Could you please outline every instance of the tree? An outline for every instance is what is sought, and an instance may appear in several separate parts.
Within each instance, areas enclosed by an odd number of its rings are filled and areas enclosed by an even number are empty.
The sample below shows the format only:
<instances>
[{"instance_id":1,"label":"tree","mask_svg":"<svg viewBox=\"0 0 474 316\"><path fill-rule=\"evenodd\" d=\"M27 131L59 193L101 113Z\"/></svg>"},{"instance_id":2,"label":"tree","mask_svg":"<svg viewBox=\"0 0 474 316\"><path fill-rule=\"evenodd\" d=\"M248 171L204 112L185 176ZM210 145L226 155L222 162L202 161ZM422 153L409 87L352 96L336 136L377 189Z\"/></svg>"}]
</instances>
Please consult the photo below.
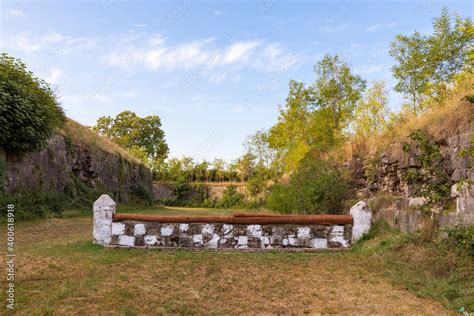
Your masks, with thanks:
<instances>
[{"instance_id":1,"label":"tree","mask_svg":"<svg viewBox=\"0 0 474 316\"><path fill-rule=\"evenodd\" d=\"M154 115L141 118L131 111L123 111L114 118L107 116L100 117L93 129L103 136L107 137L113 141L134 153L138 156L146 157L149 161L157 160L161 160L165 159L168 153L168 147L165 141L165 135L161 127L161 120L159 116Z\"/></svg>"},{"instance_id":2,"label":"tree","mask_svg":"<svg viewBox=\"0 0 474 316\"><path fill-rule=\"evenodd\" d=\"M463 71L472 69L473 64L468 55L473 53L473 46L474 34L471 18L463 19L457 15L451 20L448 9L443 7L441 15L433 20L433 34L423 36L418 31L409 36L399 34L391 44L390 53L397 63L392 68L392 73L398 81L395 87L396 91L404 94L411 104L415 112L423 111L423 101L429 96L441 97L455 75Z\"/></svg>"},{"instance_id":3,"label":"tree","mask_svg":"<svg viewBox=\"0 0 474 316\"><path fill-rule=\"evenodd\" d=\"M46 82L35 76L32 72L28 71L26 65L19 60L12 57L6 54L0 54L0 146L6 150L15 153L19 153L37 150L43 147L56 129L62 126L65 120L64 113L54 93Z\"/></svg>"},{"instance_id":4,"label":"tree","mask_svg":"<svg viewBox=\"0 0 474 316\"><path fill-rule=\"evenodd\" d=\"M225 162L224 160L219 158L215 158L212 164L214 169L216 173L216 180L220 182L224 181L225 175Z\"/></svg>"},{"instance_id":5,"label":"tree","mask_svg":"<svg viewBox=\"0 0 474 316\"><path fill-rule=\"evenodd\" d=\"M325 55L323 59L315 66L315 72L317 76L314 86L315 106L324 109L329 109L332 116L332 126L337 131L345 129L349 124L352 118L355 107L365 88L365 81L358 76L351 73L350 69L347 63L343 62L338 55L333 56Z\"/></svg>"},{"instance_id":6,"label":"tree","mask_svg":"<svg viewBox=\"0 0 474 316\"><path fill-rule=\"evenodd\" d=\"M272 162L275 157L275 150L269 146L269 132L262 129L255 132L255 133L248 136L244 144L246 151L254 156L256 160L256 164L265 168L269 168Z\"/></svg>"},{"instance_id":7,"label":"tree","mask_svg":"<svg viewBox=\"0 0 474 316\"><path fill-rule=\"evenodd\" d=\"M238 173L240 177L241 182L245 181L251 177L253 173L255 162L254 163L255 157L250 153L246 153L236 161L236 168Z\"/></svg>"},{"instance_id":8,"label":"tree","mask_svg":"<svg viewBox=\"0 0 474 316\"><path fill-rule=\"evenodd\" d=\"M354 122L355 128L355 134L366 138L375 133L381 132L386 125L389 113L388 104L388 91L386 90L384 81L375 81L370 89L366 93L363 99L358 104L355 111L355 118Z\"/></svg>"},{"instance_id":9,"label":"tree","mask_svg":"<svg viewBox=\"0 0 474 316\"><path fill-rule=\"evenodd\" d=\"M313 127L311 115L313 110L311 106L311 91L306 88L303 83L298 82L291 80L289 83L289 93L284 107L279 106L279 113L278 122L270 128L268 137L269 147L276 150L276 154L281 161L286 171L290 171L295 170L300 160L307 154L312 143L312 139L315 134L310 130Z\"/></svg>"}]
</instances>

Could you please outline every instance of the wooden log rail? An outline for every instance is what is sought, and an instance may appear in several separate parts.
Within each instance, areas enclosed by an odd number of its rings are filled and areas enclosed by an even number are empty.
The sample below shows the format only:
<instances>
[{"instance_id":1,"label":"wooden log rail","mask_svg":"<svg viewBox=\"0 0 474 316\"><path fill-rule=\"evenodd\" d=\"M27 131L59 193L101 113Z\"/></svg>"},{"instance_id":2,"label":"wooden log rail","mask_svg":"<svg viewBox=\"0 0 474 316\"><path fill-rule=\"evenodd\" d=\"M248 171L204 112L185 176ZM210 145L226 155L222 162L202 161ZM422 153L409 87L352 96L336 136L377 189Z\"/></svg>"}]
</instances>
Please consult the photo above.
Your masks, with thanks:
<instances>
[{"instance_id":1,"label":"wooden log rail","mask_svg":"<svg viewBox=\"0 0 474 316\"><path fill-rule=\"evenodd\" d=\"M215 223L238 224L244 224L248 225L255 224L297 224L302 225L307 224L334 225L353 224L353 217L350 215L295 215L261 214L256 214L238 213L233 216L171 216L153 215L131 214L113 214L113 221L139 221L165 223Z\"/></svg>"}]
</instances>

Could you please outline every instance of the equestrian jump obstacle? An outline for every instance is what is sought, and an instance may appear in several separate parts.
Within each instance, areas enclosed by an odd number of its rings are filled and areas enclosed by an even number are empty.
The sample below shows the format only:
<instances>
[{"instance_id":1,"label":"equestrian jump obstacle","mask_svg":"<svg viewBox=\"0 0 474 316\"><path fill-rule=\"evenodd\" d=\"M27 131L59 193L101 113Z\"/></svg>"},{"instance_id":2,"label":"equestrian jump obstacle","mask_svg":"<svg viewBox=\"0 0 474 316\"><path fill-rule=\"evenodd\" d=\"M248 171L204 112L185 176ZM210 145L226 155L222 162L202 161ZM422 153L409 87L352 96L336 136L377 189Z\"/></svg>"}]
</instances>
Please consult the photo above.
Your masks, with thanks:
<instances>
[{"instance_id":1,"label":"equestrian jump obstacle","mask_svg":"<svg viewBox=\"0 0 474 316\"><path fill-rule=\"evenodd\" d=\"M94 243L110 247L147 248L161 248L168 249L178 248L201 249L242 250L266 250L307 251L325 249L347 248L371 228L372 213L365 203L361 201L352 207L349 215L288 215L237 213L232 216L166 216L135 214L116 214L116 204L108 195L104 194L93 204L93 235Z\"/></svg>"}]
</instances>

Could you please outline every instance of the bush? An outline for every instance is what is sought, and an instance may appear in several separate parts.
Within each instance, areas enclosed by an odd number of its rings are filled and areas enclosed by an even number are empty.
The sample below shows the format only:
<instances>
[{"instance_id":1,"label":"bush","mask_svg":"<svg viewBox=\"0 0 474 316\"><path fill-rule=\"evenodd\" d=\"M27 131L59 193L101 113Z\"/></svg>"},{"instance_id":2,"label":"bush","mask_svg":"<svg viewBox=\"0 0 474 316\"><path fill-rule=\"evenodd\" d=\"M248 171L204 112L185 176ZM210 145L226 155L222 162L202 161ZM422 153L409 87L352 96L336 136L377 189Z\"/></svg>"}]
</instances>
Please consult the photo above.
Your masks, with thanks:
<instances>
[{"instance_id":1,"label":"bush","mask_svg":"<svg viewBox=\"0 0 474 316\"><path fill-rule=\"evenodd\" d=\"M4 147L8 151L15 153L25 152L40 149L52 135L55 129L63 124L65 120L64 114L53 92L47 83L33 75L20 60L11 57L6 54L0 54L0 147Z\"/></svg>"},{"instance_id":2,"label":"bush","mask_svg":"<svg viewBox=\"0 0 474 316\"><path fill-rule=\"evenodd\" d=\"M474 256L474 225L458 225L452 228L445 228L444 230L447 234L449 243L453 248L462 253L470 256Z\"/></svg>"},{"instance_id":3,"label":"bush","mask_svg":"<svg viewBox=\"0 0 474 316\"><path fill-rule=\"evenodd\" d=\"M281 185L282 184L277 184L271 187L271 194L267 197L267 201L266 203L268 208L276 212L286 214L291 213L292 205L290 196L290 190L289 186Z\"/></svg>"},{"instance_id":4,"label":"bush","mask_svg":"<svg viewBox=\"0 0 474 316\"><path fill-rule=\"evenodd\" d=\"M237 186L233 185L228 185L225 190L222 197L217 203L216 207L226 208L230 208L235 207L242 204L243 202L243 197L237 190Z\"/></svg>"},{"instance_id":5,"label":"bush","mask_svg":"<svg viewBox=\"0 0 474 316\"><path fill-rule=\"evenodd\" d=\"M0 192L0 206L5 210L7 204L15 204L15 216L16 220L25 220L48 217L54 215L61 215L65 208L67 199L63 194L59 194L55 192L41 192L43 191L28 188L24 188L13 194L11 194ZM0 216L1 221L5 221L5 212L2 212Z\"/></svg>"},{"instance_id":6,"label":"bush","mask_svg":"<svg viewBox=\"0 0 474 316\"><path fill-rule=\"evenodd\" d=\"M347 187L342 174L337 168L327 161L312 159L305 159L301 164L296 173L292 176L288 185L280 185L274 186L267 200L267 207L275 211L283 213L319 214L323 213L338 214L342 212L343 199L347 191Z\"/></svg>"}]
</instances>

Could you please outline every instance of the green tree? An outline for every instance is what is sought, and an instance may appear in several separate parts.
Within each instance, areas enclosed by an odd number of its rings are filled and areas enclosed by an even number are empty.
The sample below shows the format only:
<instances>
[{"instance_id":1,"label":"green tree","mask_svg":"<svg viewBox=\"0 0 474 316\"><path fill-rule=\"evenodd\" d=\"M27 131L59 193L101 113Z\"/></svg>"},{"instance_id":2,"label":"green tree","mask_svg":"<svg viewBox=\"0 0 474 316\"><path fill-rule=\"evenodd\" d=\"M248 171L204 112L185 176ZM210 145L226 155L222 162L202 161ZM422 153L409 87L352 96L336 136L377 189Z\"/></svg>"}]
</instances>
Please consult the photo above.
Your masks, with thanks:
<instances>
[{"instance_id":1,"label":"green tree","mask_svg":"<svg viewBox=\"0 0 474 316\"><path fill-rule=\"evenodd\" d=\"M247 153L242 156L237 160L236 165L237 172L240 178L240 181L243 182L250 178L253 174L255 166L255 158L252 154L247 152Z\"/></svg>"},{"instance_id":2,"label":"green tree","mask_svg":"<svg viewBox=\"0 0 474 316\"><path fill-rule=\"evenodd\" d=\"M161 120L159 116L153 115L142 118L138 116L133 112L129 111L123 111L114 118L107 116L100 117L93 129L103 136L107 137L118 144L126 148L139 157L147 159L151 161L156 160L161 160L165 159L168 153L168 147L165 141L165 135L161 127Z\"/></svg>"},{"instance_id":3,"label":"green tree","mask_svg":"<svg viewBox=\"0 0 474 316\"><path fill-rule=\"evenodd\" d=\"M224 181L225 177L225 162L224 160L219 158L215 158L212 164L216 174L216 180L220 182Z\"/></svg>"},{"instance_id":4,"label":"green tree","mask_svg":"<svg viewBox=\"0 0 474 316\"><path fill-rule=\"evenodd\" d=\"M388 92L385 88L385 83L382 81L375 81L366 93L363 99L358 104L355 111L355 118L354 122L356 135L367 137L375 133L381 132L386 126L389 114L388 103Z\"/></svg>"},{"instance_id":5,"label":"green tree","mask_svg":"<svg viewBox=\"0 0 474 316\"><path fill-rule=\"evenodd\" d=\"M457 15L451 19L447 8L443 8L441 15L433 20L433 35L421 35L418 31L408 36L399 34L391 44L390 53L396 63L392 68L392 73L398 81L395 87L396 91L404 94L411 104L415 113L423 109L423 101L429 96L441 97L455 75L463 71L472 71L473 62L469 57L473 52L474 33L471 18L463 19Z\"/></svg>"},{"instance_id":6,"label":"green tree","mask_svg":"<svg viewBox=\"0 0 474 316\"><path fill-rule=\"evenodd\" d=\"M365 81L358 76L353 74L347 64L337 55L333 56L325 55L323 59L315 66L316 80L314 84L314 91L315 105L322 109L329 109L332 117L332 126L337 131L347 128L353 116L354 110L359 99L360 99L365 88Z\"/></svg>"},{"instance_id":7,"label":"green tree","mask_svg":"<svg viewBox=\"0 0 474 316\"><path fill-rule=\"evenodd\" d=\"M279 106L279 113L278 122L270 128L268 138L269 146L277 151L276 155L284 167L285 171L290 171L295 170L300 160L308 153L313 141L315 134L312 130L312 115L313 109L311 105L312 99L311 91L306 88L303 83L298 82L291 80L289 83L289 93L284 107Z\"/></svg>"},{"instance_id":8,"label":"green tree","mask_svg":"<svg viewBox=\"0 0 474 316\"><path fill-rule=\"evenodd\" d=\"M0 54L0 146L8 151L16 153L26 152L40 149L44 146L55 130L63 125L65 118L63 111L54 93L48 84L44 81L35 76L32 72L28 71L26 65L19 60L12 57L6 54Z\"/></svg>"}]
</instances>

